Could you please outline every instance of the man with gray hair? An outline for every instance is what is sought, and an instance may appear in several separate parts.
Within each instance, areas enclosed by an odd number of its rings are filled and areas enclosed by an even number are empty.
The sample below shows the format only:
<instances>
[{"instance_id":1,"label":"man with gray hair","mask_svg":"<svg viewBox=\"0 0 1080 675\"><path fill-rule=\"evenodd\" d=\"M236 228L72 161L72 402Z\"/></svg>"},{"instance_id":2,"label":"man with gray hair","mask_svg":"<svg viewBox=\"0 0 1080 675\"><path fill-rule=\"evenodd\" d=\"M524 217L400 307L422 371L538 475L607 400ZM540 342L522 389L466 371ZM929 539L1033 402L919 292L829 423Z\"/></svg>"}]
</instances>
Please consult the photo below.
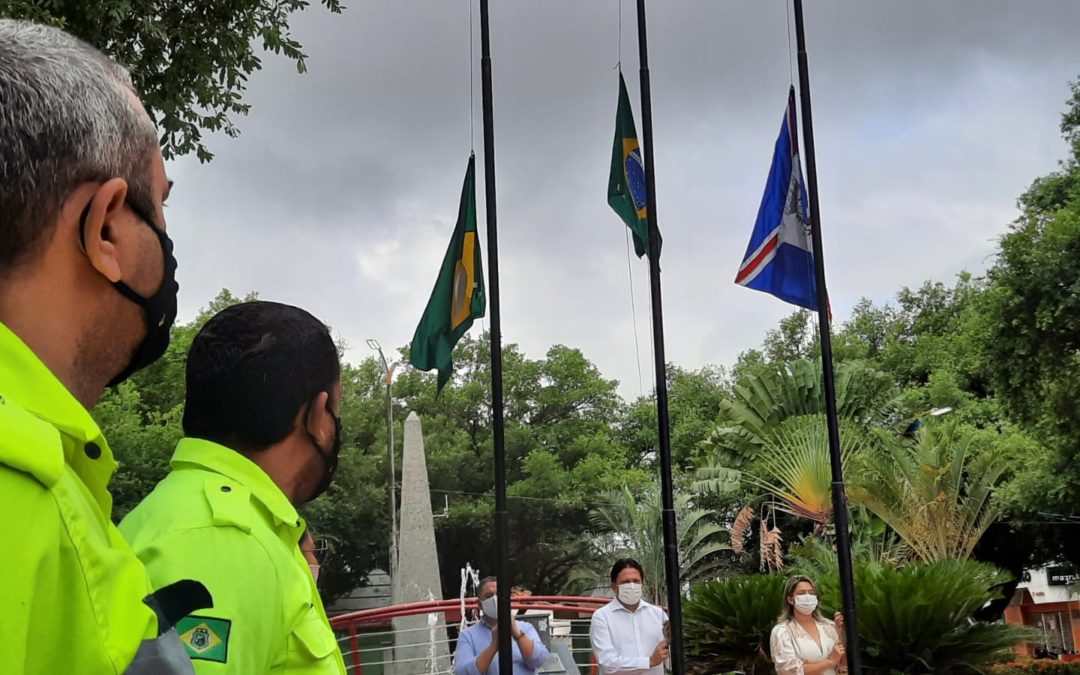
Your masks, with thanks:
<instances>
[{"instance_id":1,"label":"man with gray hair","mask_svg":"<svg viewBox=\"0 0 1080 675\"><path fill-rule=\"evenodd\" d=\"M170 624L188 611L210 603L201 586L187 581L153 595L145 569L111 523L111 495L106 488L117 465L109 446L89 412L108 385L116 384L163 355L176 312L175 258L164 228L163 203L170 189L154 126L140 102L126 71L86 44L56 28L0 18L0 514L0 539L8 543L0 560L0 673L191 673L191 666Z\"/></svg>"}]
</instances>

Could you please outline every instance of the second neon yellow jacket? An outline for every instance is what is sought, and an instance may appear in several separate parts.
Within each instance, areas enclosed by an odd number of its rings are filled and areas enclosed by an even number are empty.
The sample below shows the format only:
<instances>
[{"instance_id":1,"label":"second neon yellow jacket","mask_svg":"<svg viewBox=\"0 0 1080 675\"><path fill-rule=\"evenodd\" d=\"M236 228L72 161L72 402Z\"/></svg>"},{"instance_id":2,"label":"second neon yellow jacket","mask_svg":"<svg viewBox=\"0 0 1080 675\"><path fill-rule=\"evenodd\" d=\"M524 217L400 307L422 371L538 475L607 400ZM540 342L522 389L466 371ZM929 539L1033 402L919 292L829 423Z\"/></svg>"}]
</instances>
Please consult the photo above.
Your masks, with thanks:
<instances>
[{"instance_id":1,"label":"second neon yellow jacket","mask_svg":"<svg viewBox=\"0 0 1080 675\"><path fill-rule=\"evenodd\" d=\"M120 529L146 566L155 589L189 577L204 584L214 598L214 607L188 616L176 627L199 675L225 673L310 673L345 674L344 663L307 563L297 545L305 524L283 492L260 467L236 451L204 440L187 438L180 441L171 461L172 472L121 522Z\"/></svg>"}]
</instances>

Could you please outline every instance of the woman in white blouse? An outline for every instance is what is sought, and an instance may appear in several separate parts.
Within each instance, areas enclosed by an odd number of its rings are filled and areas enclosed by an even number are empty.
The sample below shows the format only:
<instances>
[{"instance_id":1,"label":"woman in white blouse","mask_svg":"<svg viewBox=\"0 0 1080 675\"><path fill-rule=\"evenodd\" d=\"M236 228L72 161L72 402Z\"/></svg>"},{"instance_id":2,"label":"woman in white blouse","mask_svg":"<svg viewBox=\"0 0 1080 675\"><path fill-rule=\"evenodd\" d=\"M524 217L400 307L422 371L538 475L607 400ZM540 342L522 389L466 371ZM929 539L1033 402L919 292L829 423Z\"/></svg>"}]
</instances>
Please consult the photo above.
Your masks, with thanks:
<instances>
[{"instance_id":1,"label":"woman in white blouse","mask_svg":"<svg viewBox=\"0 0 1080 675\"><path fill-rule=\"evenodd\" d=\"M778 623L772 630L770 638L771 657L778 675L836 675L840 672L846 672L846 659L842 640L843 622L842 613L836 612L835 623L826 619L820 614L815 583L807 576L793 576L786 582L784 608Z\"/></svg>"}]
</instances>

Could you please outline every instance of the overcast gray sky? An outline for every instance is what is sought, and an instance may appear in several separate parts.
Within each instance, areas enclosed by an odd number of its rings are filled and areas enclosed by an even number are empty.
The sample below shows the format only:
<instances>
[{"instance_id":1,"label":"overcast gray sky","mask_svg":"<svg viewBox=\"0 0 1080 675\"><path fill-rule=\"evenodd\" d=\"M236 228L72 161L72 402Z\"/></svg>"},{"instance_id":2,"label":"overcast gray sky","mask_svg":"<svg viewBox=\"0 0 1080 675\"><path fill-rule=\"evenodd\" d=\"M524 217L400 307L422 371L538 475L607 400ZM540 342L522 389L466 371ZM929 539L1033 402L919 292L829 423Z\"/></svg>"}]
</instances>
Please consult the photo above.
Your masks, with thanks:
<instances>
[{"instance_id":1,"label":"overcast gray sky","mask_svg":"<svg viewBox=\"0 0 1080 675\"><path fill-rule=\"evenodd\" d=\"M391 350L410 341L451 234L470 146L470 64L472 68L481 237L485 249L478 13L474 13L474 64L469 61L469 0L350 0L343 16L316 8L294 16L292 29L310 56L305 76L271 54L250 81L251 114L239 120L241 138L211 137L215 160L207 166L185 157L168 167L177 184L167 213L179 260L181 320L188 320L222 288L305 306L348 341L350 361L368 355L364 340L373 336ZM808 0L806 10L825 257L835 319L844 320L859 297L888 301L900 287L984 270L997 238L1016 216L1015 199L1035 177L1053 170L1066 149L1058 130L1069 81L1080 75L1080 1ZM534 359L556 342L581 348L628 398L639 394L624 225L606 204L606 186L617 104L618 0L494 1L491 12L503 340L517 343ZM663 287L668 360L693 369L710 362L729 365L794 307L732 284L754 222L791 78L785 0L652 0L648 15L659 225L664 236ZM652 381L647 264L635 257L631 264L645 389ZM622 64L641 133L634 1L623 0Z\"/></svg>"}]
</instances>

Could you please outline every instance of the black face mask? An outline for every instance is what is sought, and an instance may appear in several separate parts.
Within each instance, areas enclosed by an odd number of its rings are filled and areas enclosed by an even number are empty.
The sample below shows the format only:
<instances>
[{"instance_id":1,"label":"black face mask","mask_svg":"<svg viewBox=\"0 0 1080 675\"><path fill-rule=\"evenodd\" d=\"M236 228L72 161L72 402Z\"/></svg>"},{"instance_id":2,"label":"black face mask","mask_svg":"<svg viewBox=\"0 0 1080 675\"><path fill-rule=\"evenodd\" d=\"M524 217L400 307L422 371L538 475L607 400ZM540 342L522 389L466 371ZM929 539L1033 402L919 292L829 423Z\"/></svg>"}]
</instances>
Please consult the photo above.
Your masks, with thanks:
<instances>
[{"instance_id":1,"label":"black face mask","mask_svg":"<svg viewBox=\"0 0 1080 675\"><path fill-rule=\"evenodd\" d=\"M309 430L307 433L324 465L324 472L323 477L307 501L312 501L325 493L334 479L338 466L342 440L342 430L341 419L330 410L328 403L326 410L334 421L335 427L335 434L329 452L324 451Z\"/></svg>"},{"instance_id":2,"label":"black face mask","mask_svg":"<svg viewBox=\"0 0 1080 675\"><path fill-rule=\"evenodd\" d=\"M173 243L166 233L155 225L154 220L142 209L129 201L127 205L158 238L163 255L163 274L162 281L157 291L149 297L142 296L122 281L111 282L115 289L123 296L143 308L146 333L126 367L109 382L108 387L116 386L161 357L169 345L171 328L176 318L178 287L175 277L177 262L173 254ZM85 220L89 212L88 204L80 226L80 236L85 250L84 234Z\"/></svg>"}]
</instances>

